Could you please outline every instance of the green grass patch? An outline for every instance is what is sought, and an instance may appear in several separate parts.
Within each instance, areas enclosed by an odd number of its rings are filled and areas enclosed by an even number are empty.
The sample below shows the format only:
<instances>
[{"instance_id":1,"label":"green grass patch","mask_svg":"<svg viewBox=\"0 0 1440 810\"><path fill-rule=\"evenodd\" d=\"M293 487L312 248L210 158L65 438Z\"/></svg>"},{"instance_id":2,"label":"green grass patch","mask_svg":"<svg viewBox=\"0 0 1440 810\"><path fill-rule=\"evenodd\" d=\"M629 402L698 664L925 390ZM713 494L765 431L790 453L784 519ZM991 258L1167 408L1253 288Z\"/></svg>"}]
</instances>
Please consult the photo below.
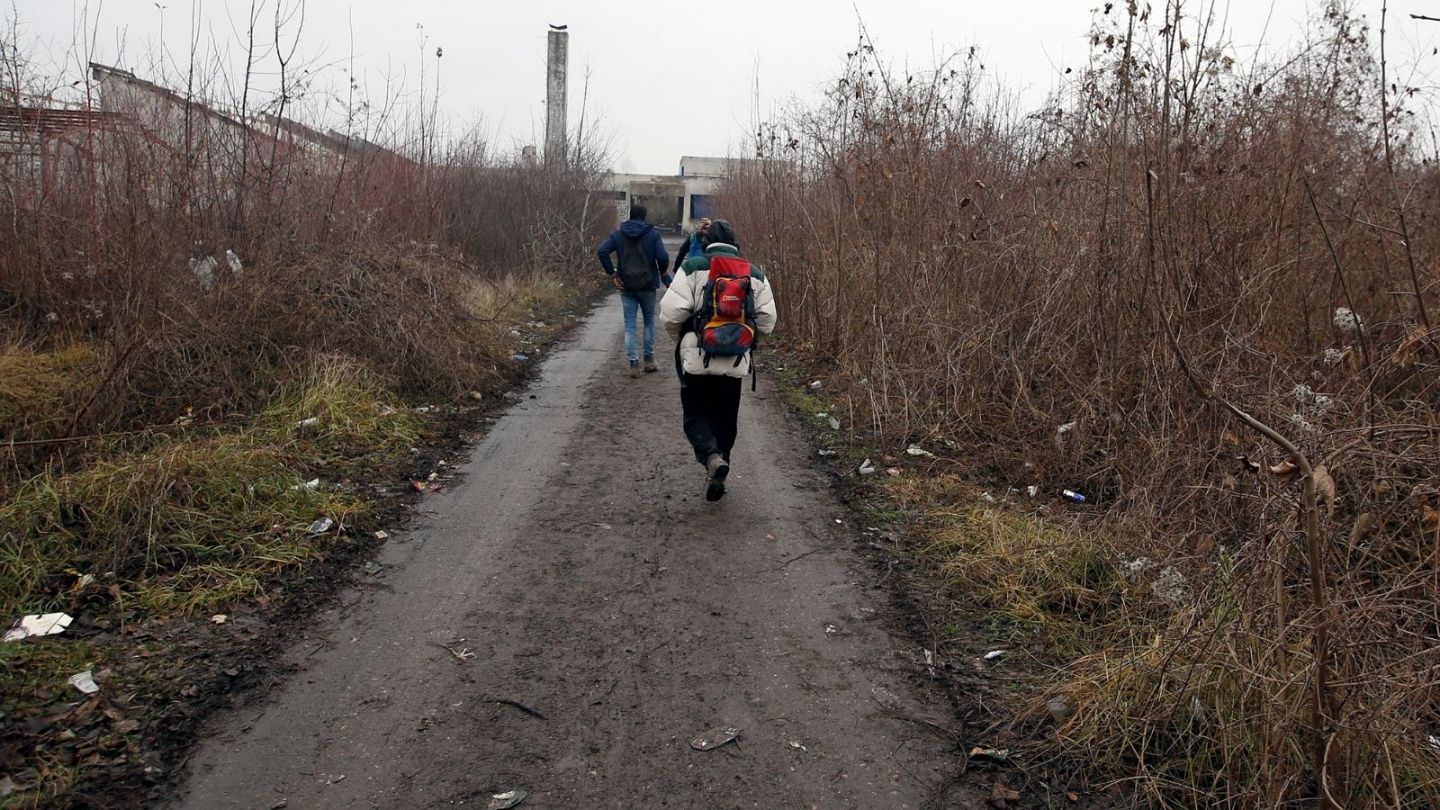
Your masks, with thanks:
<instances>
[{"instance_id":1,"label":"green grass patch","mask_svg":"<svg viewBox=\"0 0 1440 810\"><path fill-rule=\"evenodd\" d=\"M46 637L0 644L0 709L11 715L49 702L58 697L69 698L67 679L74 674L103 665L109 652L88 642L57 637Z\"/></svg>"},{"instance_id":2,"label":"green grass patch","mask_svg":"<svg viewBox=\"0 0 1440 810\"><path fill-rule=\"evenodd\" d=\"M268 578L316 557L335 534L309 535L306 527L322 516L343 524L364 510L364 500L330 486L308 487L311 465L344 462L359 468L405 451L419 435L419 416L395 402L380 384L352 362L331 358L316 363L298 384L248 426L215 434L180 436L159 441L151 447L107 458L70 473L48 472L25 481L0 508L0 615L65 608L70 602L69 587L85 573L113 595L136 606L163 613L207 610L262 592Z\"/></svg>"},{"instance_id":3,"label":"green grass patch","mask_svg":"<svg viewBox=\"0 0 1440 810\"><path fill-rule=\"evenodd\" d=\"M787 405L803 418L817 425L822 424L822 414L828 414L829 408L825 402L819 397L811 394L809 389L798 384L787 384L780 387Z\"/></svg>"},{"instance_id":4,"label":"green grass patch","mask_svg":"<svg viewBox=\"0 0 1440 810\"><path fill-rule=\"evenodd\" d=\"M947 594L992 617L1022 628L1043 630L1053 643L1069 648L1081 643L1109 620L1109 614L1124 608L1130 590L1119 560L1109 545L1074 531L1066 531L1031 516L972 502L936 509L930 513L930 528L919 554L931 563Z\"/></svg>"},{"instance_id":5,"label":"green grass patch","mask_svg":"<svg viewBox=\"0 0 1440 810\"><path fill-rule=\"evenodd\" d=\"M353 458L404 451L419 439L420 417L408 408L358 362L342 357L329 356L315 360L300 382L283 393L256 420L257 431L263 440L282 446L298 446L309 452L321 451L331 458Z\"/></svg>"},{"instance_id":6,"label":"green grass patch","mask_svg":"<svg viewBox=\"0 0 1440 810\"><path fill-rule=\"evenodd\" d=\"M64 607L66 590L78 572L91 574L100 582L128 592L177 574L199 588L215 580L205 573L219 567L269 574L314 552L317 543L302 539L306 527L320 515L342 520L362 507L353 497L304 486L297 459L280 448L254 445L252 435L176 440L153 449L98 462L78 472L60 475L44 474L26 482L0 510L0 615Z\"/></svg>"}]
</instances>

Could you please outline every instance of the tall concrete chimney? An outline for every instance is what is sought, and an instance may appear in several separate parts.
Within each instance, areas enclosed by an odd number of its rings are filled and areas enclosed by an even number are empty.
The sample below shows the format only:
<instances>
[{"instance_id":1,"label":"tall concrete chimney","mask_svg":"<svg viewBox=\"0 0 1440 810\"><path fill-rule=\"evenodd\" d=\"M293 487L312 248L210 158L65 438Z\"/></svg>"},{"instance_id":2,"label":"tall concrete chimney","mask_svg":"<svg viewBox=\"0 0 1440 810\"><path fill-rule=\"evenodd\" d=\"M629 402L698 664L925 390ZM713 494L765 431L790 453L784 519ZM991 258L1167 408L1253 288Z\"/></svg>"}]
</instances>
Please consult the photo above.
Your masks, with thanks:
<instances>
[{"instance_id":1,"label":"tall concrete chimney","mask_svg":"<svg viewBox=\"0 0 1440 810\"><path fill-rule=\"evenodd\" d=\"M568 37L567 26L551 25L548 34L547 89L545 144L544 161L550 165L565 165L567 153L567 107Z\"/></svg>"}]
</instances>

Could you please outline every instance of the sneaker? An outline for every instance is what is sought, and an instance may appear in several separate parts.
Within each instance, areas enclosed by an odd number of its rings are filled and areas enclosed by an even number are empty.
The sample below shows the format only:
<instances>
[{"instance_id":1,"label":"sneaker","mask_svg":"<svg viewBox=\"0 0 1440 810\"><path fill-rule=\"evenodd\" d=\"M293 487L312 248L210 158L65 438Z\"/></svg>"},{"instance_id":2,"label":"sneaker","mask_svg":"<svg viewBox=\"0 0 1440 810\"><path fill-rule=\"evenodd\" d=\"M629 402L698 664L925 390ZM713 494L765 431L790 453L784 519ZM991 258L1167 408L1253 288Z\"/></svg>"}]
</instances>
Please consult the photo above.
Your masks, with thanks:
<instances>
[{"instance_id":1,"label":"sneaker","mask_svg":"<svg viewBox=\"0 0 1440 810\"><path fill-rule=\"evenodd\" d=\"M629 363L629 374L631 378L638 378L642 375L638 361L632 360Z\"/></svg>"},{"instance_id":2,"label":"sneaker","mask_svg":"<svg viewBox=\"0 0 1440 810\"><path fill-rule=\"evenodd\" d=\"M706 500L712 502L720 500L725 495L725 483L729 470L729 463L719 454L712 454L706 462L707 478Z\"/></svg>"},{"instance_id":3,"label":"sneaker","mask_svg":"<svg viewBox=\"0 0 1440 810\"><path fill-rule=\"evenodd\" d=\"M655 363L653 357L645 357L643 369L645 373L654 373L658 371L658 368Z\"/></svg>"}]
</instances>

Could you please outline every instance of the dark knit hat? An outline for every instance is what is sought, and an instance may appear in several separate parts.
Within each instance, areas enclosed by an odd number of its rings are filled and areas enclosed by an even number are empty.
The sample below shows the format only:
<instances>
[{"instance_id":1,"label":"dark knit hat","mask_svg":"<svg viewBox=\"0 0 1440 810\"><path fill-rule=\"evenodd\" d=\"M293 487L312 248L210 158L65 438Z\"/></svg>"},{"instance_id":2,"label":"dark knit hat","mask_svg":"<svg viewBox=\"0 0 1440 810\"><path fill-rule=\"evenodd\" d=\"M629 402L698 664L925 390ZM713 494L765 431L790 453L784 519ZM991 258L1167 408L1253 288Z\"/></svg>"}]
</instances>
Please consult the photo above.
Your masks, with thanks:
<instances>
[{"instance_id":1,"label":"dark knit hat","mask_svg":"<svg viewBox=\"0 0 1440 810\"><path fill-rule=\"evenodd\" d=\"M717 219L712 221L705 236L707 245L721 243L731 245L738 249L739 245L732 226L727 220Z\"/></svg>"}]
</instances>

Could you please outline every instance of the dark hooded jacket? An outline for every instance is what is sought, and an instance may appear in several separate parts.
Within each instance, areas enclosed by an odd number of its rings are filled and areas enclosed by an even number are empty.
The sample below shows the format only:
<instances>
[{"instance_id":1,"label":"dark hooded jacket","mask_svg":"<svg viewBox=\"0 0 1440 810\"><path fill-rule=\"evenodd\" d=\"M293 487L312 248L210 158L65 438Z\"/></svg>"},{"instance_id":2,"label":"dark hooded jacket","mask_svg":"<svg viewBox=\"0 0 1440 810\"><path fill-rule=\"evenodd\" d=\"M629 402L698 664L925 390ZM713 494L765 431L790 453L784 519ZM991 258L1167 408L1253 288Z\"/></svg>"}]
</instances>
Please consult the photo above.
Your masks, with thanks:
<instances>
[{"instance_id":1,"label":"dark hooded jacket","mask_svg":"<svg viewBox=\"0 0 1440 810\"><path fill-rule=\"evenodd\" d=\"M647 262L652 268L652 281L649 290L654 290L661 286L662 276L668 268L669 256L659 232L651 225L641 220L632 220L623 223L617 231L611 233L599 246L597 253L604 272L608 275L615 275L616 269L611 257L612 253L617 255L626 243L626 238L632 239L639 238Z\"/></svg>"}]
</instances>

